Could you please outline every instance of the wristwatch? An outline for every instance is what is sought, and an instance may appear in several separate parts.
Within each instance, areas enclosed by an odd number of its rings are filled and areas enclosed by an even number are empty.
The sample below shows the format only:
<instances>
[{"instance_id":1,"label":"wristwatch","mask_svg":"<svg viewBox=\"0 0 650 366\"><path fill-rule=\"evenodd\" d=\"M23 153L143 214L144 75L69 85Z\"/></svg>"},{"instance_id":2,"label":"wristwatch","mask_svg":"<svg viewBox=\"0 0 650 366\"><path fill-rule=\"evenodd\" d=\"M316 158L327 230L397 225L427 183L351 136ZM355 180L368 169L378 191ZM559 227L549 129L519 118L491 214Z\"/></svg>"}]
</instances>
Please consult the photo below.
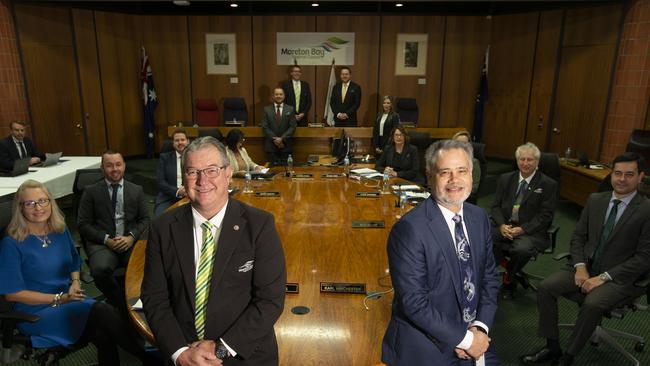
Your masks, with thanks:
<instances>
[{"instance_id":1,"label":"wristwatch","mask_svg":"<svg viewBox=\"0 0 650 366\"><path fill-rule=\"evenodd\" d=\"M223 343L219 342L219 343L215 351L215 353L216 357L222 360L224 360L231 357L229 352Z\"/></svg>"},{"instance_id":2,"label":"wristwatch","mask_svg":"<svg viewBox=\"0 0 650 366\"><path fill-rule=\"evenodd\" d=\"M609 276L605 273L600 273L602 274L599 274L598 278L604 282L608 282L610 280Z\"/></svg>"}]
</instances>

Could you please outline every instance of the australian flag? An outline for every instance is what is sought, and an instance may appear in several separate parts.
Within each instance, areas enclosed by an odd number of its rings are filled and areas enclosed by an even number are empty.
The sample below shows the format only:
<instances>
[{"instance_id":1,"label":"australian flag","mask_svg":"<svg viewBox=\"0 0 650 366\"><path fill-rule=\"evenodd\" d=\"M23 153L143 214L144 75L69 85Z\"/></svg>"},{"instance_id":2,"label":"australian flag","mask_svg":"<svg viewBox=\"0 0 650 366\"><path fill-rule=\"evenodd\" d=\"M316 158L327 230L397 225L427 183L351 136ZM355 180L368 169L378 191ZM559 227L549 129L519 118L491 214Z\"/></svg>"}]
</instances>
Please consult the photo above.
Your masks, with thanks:
<instances>
[{"instance_id":1,"label":"australian flag","mask_svg":"<svg viewBox=\"0 0 650 366\"><path fill-rule=\"evenodd\" d=\"M158 104L158 100L155 90L151 67L144 47L142 47L141 80L142 87L143 109L144 121L143 119L144 135L146 151L148 157L153 157L154 145L154 128L155 124L154 119L154 111Z\"/></svg>"},{"instance_id":2,"label":"australian flag","mask_svg":"<svg viewBox=\"0 0 650 366\"><path fill-rule=\"evenodd\" d=\"M482 142L484 106L488 98L488 67L490 46L488 46L486 50L484 62L481 72L480 80L475 103L475 109L473 129L473 142Z\"/></svg>"}]
</instances>

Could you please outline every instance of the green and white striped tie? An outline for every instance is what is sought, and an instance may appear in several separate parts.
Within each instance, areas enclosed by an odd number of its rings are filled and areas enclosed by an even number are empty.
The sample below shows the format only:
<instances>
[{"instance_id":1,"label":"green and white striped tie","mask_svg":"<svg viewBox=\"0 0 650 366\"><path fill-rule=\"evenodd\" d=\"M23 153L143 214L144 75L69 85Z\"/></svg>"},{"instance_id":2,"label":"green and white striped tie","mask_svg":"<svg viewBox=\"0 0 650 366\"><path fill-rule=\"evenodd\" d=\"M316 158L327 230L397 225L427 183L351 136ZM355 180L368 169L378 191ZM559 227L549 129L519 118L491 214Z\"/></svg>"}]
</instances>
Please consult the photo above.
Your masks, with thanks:
<instances>
[{"instance_id":1,"label":"green and white striped tie","mask_svg":"<svg viewBox=\"0 0 650 366\"><path fill-rule=\"evenodd\" d=\"M216 251L216 240L212 230L216 227L211 222L205 221L201 226L203 230L203 242L200 255L196 280L195 301L195 326L197 333L199 339L203 339L205 332L205 321L206 307L209 294L211 278L212 276L214 259Z\"/></svg>"}]
</instances>

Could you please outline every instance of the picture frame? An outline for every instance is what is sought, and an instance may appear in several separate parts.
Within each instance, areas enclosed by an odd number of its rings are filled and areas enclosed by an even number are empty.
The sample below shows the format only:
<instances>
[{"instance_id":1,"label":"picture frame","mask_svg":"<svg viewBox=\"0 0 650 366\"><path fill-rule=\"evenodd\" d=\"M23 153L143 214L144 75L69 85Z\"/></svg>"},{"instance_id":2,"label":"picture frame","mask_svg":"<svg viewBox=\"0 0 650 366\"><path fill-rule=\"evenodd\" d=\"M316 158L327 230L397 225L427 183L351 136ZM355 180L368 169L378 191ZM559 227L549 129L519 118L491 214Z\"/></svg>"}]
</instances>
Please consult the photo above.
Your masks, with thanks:
<instances>
[{"instance_id":1,"label":"picture frame","mask_svg":"<svg viewBox=\"0 0 650 366\"><path fill-rule=\"evenodd\" d=\"M206 33L205 36L206 44L207 70L207 74L237 74L236 34L224 34Z\"/></svg>"},{"instance_id":2,"label":"picture frame","mask_svg":"<svg viewBox=\"0 0 650 366\"><path fill-rule=\"evenodd\" d=\"M405 75L426 76L426 71L428 34L403 34L401 33L397 35L396 48L395 71L395 75Z\"/></svg>"}]
</instances>

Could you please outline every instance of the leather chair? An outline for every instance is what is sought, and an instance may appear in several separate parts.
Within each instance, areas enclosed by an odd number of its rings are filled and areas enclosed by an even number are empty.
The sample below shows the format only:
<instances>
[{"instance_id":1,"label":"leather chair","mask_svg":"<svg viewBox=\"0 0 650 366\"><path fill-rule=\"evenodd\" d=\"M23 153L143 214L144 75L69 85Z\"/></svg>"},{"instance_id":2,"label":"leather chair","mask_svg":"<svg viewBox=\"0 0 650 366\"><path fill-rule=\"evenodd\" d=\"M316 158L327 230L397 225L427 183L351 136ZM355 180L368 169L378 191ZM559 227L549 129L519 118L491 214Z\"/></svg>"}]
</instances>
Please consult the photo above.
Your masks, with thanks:
<instances>
[{"instance_id":1,"label":"leather chair","mask_svg":"<svg viewBox=\"0 0 650 366\"><path fill-rule=\"evenodd\" d=\"M219 111L217 103L214 99L197 99L195 106L195 119L196 123L200 126L217 126L219 123Z\"/></svg>"},{"instance_id":2,"label":"leather chair","mask_svg":"<svg viewBox=\"0 0 650 366\"><path fill-rule=\"evenodd\" d=\"M0 201L0 238L4 237L6 229L10 222L12 217L13 194L11 198L7 197L3 197L2 201Z\"/></svg>"},{"instance_id":3,"label":"leather chair","mask_svg":"<svg viewBox=\"0 0 650 366\"><path fill-rule=\"evenodd\" d=\"M642 352L645 347L645 337L611 328L606 327L600 324L593 333L590 340L592 345L597 346L602 342L613 348L636 366L640 366L639 360L629 351L624 348L614 337L635 341L634 348L635 352ZM614 319L622 319L630 313L637 311L642 311L647 312L649 309L647 304L650 303L650 273L647 273L645 277L635 282L634 286L645 289L646 304L638 303L639 297L632 297L625 299L605 313L605 318ZM562 260L571 258L570 253L562 253L555 256L554 260ZM560 329L572 330L576 324L559 324Z\"/></svg>"},{"instance_id":4,"label":"leather chair","mask_svg":"<svg viewBox=\"0 0 650 366\"><path fill-rule=\"evenodd\" d=\"M477 200L481 193L481 190L485 183L485 179L487 171L487 160L485 156L485 144L477 142L471 142L473 149L473 154L474 158L478 160L480 167L481 171L479 179L479 186L478 190L475 194L471 194L467 201L473 204L477 204Z\"/></svg>"},{"instance_id":5,"label":"leather chair","mask_svg":"<svg viewBox=\"0 0 650 366\"><path fill-rule=\"evenodd\" d=\"M172 151L174 150L172 140L168 138L165 138L163 141L162 145L159 152L160 154Z\"/></svg>"},{"instance_id":6,"label":"leather chair","mask_svg":"<svg viewBox=\"0 0 650 366\"><path fill-rule=\"evenodd\" d=\"M248 117L246 105L244 98L238 97L230 97L224 99L223 106L223 118L224 122L231 121L243 121L245 125L249 118Z\"/></svg>"},{"instance_id":7,"label":"leather chair","mask_svg":"<svg viewBox=\"0 0 650 366\"><path fill-rule=\"evenodd\" d=\"M210 136L214 137L215 138L220 141L224 141L223 135L219 129L215 127L211 127L209 128L203 128L199 129L198 134L199 137Z\"/></svg>"},{"instance_id":8,"label":"leather chair","mask_svg":"<svg viewBox=\"0 0 650 366\"><path fill-rule=\"evenodd\" d=\"M397 101L395 110L400 115L400 121L404 124L411 124L416 127L418 121L419 113L417 102L415 98L399 98Z\"/></svg>"},{"instance_id":9,"label":"leather chair","mask_svg":"<svg viewBox=\"0 0 650 366\"><path fill-rule=\"evenodd\" d=\"M426 179L426 164L424 158L426 151L433 141L430 136L430 133L426 132L419 132L411 130L408 133L410 140L410 144L411 144L417 147L418 151L419 163L420 161L419 171L418 175L415 180L415 183L423 183L424 187L427 184Z\"/></svg>"}]
</instances>

